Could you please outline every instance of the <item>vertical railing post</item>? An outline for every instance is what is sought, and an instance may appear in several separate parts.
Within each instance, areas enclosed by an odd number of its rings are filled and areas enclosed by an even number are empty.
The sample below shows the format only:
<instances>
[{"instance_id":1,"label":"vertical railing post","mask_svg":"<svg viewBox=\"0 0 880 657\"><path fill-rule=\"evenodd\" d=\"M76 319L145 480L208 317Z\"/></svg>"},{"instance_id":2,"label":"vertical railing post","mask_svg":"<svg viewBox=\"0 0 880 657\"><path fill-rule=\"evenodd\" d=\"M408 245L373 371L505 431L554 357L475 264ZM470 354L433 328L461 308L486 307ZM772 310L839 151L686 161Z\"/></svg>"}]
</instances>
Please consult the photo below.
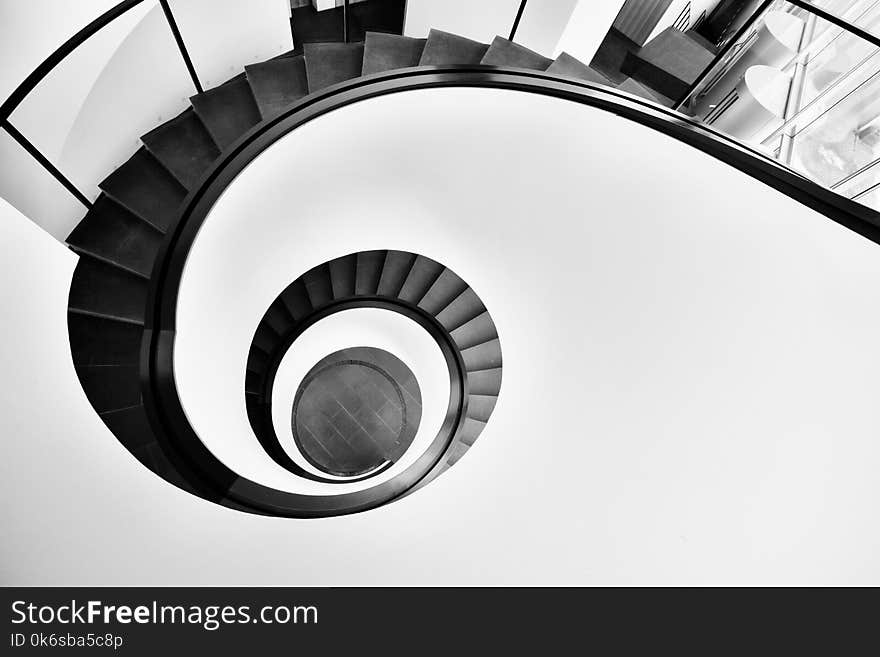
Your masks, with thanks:
<instances>
[{"instance_id":1,"label":"vertical railing post","mask_svg":"<svg viewBox=\"0 0 880 657\"><path fill-rule=\"evenodd\" d=\"M203 89L185 45L183 38L172 12L171 8L167 0L159 0L168 23L195 88L198 93L203 93Z\"/></svg>"}]
</instances>

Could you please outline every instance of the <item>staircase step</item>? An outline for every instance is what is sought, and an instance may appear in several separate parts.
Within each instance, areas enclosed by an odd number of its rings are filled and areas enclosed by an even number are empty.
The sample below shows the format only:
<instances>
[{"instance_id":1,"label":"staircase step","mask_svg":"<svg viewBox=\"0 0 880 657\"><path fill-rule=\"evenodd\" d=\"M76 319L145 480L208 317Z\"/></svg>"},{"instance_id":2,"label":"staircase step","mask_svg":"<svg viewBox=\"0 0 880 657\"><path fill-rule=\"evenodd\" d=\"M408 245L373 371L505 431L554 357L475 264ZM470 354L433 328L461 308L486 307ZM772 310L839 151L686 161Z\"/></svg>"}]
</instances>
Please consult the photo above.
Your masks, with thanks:
<instances>
[{"instance_id":1,"label":"staircase step","mask_svg":"<svg viewBox=\"0 0 880 657\"><path fill-rule=\"evenodd\" d=\"M497 368L501 366L502 362L501 355L500 342L497 338L487 342L462 350L461 354L466 370L470 372Z\"/></svg>"},{"instance_id":2,"label":"staircase step","mask_svg":"<svg viewBox=\"0 0 880 657\"><path fill-rule=\"evenodd\" d=\"M305 61L310 94L329 86L361 76L364 47L363 43L312 43L304 45Z\"/></svg>"},{"instance_id":3,"label":"staircase step","mask_svg":"<svg viewBox=\"0 0 880 657\"><path fill-rule=\"evenodd\" d=\"M269 363L269 356L261 350L251 349L248 355L246 371L255 373L261 376L267 372Z\"/></svg>"},{"instance_id":4,"label":"staircase step","mask_svg":"<svg viewBox=\"0 0 880 657\"><path fill-rule=\"evenodd\" d=\"M487 422L497 402L497 396L484 396L471 394L468 398L468 403L467 416L483 423Z\"/></svg>"},{"instance_id":5,"label":"staircase step","mask_svg":"<svg viewBox=\"0 0 880 657\"><path fill-rule=\"evenodd\" d=\"M304 283L300 278L282 292L282 299L290 315L297 321L301 320L313 310L309 295Z\"/></svg>"},{"instance_id":6,"label":"staircase step","mask_svg":"<svg viewBox=\"0 0 880 657\"><path fill-rule=\"evenodd\" d=\"M333 301L333 295L332 286L330 282L329 268L324 264L316 267L307 272L302 277L312 308L318 309L328 304Z\"/></svg>"},{"instance_id":7,"label":"staircase step","mask_svg":"<svg viewBox=\"0 0 880 657\"><path fill-rule=\"evenodd\" d=\"M93 408L100 413L129 408L141 404L141 395L139 369L136 365L102 366L78 367L77 373L82 386Z\"/></svg>"},{"instance_id":8,"label":"staircase step","mask_svg":"<svg viewBox=\"0 0 880 657\"><path fill-rule=\"evenodd\" d=\"M439 30L431 29L428 36L419 64L423 66L432 65L458 65L479 64L489 49L489 45Z\"/></svg>"},{"instance_id":9,"label":"staircase step","mask_svg":"<svg viewBox=\"0 0 880 657\"><path fill-rule=\"evenodd\" d=\"M467 284L459 277L449 269L445 269L435 281L418 304L424 310L436 316L445 308L468 289Z\"/></svg>"},{"instance_id":10,"label":"staircase step","mask_svg":"<svg viewBox=\"0 0 880 657\"><path fill-rule=\"evenodd\" d=\"M258 326L253 339L253 345L267 354L271 354L279 343L279 334L272 327L262 321Z\"/></svg>"},{"instance_id":11,"label":"staircase step","mask_svg":"<svg viewBox=\"0 0 880 657\"><path fill-rule=\"evenodd\" d=\"M154 440L150 443L131 450L132 455L151 471L182 490L196 494L191 485L183 478L164 454L158 442ZM147 423L146 428L142 425L131 425L131 431L147 435L143 432L152 431L144 414L142 420ZM242 510L234 503L224 500L223 505Z\"/></svg>"},{"instance_id":12,"label":"staircase step","mask_svg":"<svg viewBox=\"0 0 880 657\"><path fill-rule=\"evenodd\" d=\"M565 52L562 52L552 64L546 70L547 73L562 77L567 77L608 86L615 86L604 75Z\"/></svg>"},{"instance_id":13,"label":"staircase step","mask_svg":"<svg viewBox=\"0 0 880 657\"><path fill-rule=\"evenodd\" d=\"M367 75L397 69L418 66L426 41L425 39L419 39L392 34L367 32L365 42L362 74Z\"/></svg>"},{"instance_id":14,"label":"staircase step","mask_svg":"<svg viewBox=\"0 0 880 657\"><path fill-rule=\"evenodd\" d=\"M341 299L350 297L355 294L355 290L357 267L357 254L350 254L329 262L331 285L334 299Z\"/></svg>"},{"instance_id":15,"label":"staircase step","mask_svg":"<svg viewBox=\"0 0 880 657\"><path fill-rule=\"evenodd\" d=\"M496 36L481 61L482 65L504 66L544 71L553 63L552 59L548 58L521 45L499 36Z\"/></svg>"},{"instance_id":16,"label":"staircase step","mask_svg":"<svg viewBox=\"0 0 880 657\"><path fill-rule=\"evenodd\" d=\"M135 324L94 316L72 313L68 313L68 330L74 364L81 367L99 365L137 365L139 361L143 327Z\"/></svg>"},{"instance_id":17,"label":"staircase step","mask_svg":"<svg viewBox=\"0 0 880 657\"><path fill-rule=\"evenodd\" d=\"M660 94L631 78L628 78L616 86L618 90L670 107L674 104L673 100Z\"/></svg>"},{"instance_id":18,"label":"staircase step","mask_svg":"<svg viewBox=\"0 0 880 657\"><path fill-rule=\"evenodd\" d=\"M312 5L292 9L290 22L292 29L294 44L297 48L302 48L306 44L318 42L342 42L344 37L343 16L343 7L337 7L321 11L317 11Z\"/></svg>"},{"instance_id":19,"label":"staircase step","mask_svg":"<svg viewBox=\"0 0 880 657\"><path fill-rule=\"evenodd\" d=\"M154 260L162 240L162 234L151 225L137 217L117 203L102 194L96 201L85 217L69 235L67 241L70 246L78 251L93 255L146 277L150 276Z\"/></svg>"},{"instance_id":20,"label":"staircase step","mask_svg":"<svg viewBox=\"0 0 880 657\"><path fill-rule=\"evenodd\" d=\"M99 185L106 194L135 214L165 233L175 218L186 195L186 190L178 181L146 148L142 147L127 161L118 168Z\"/></svg>"},{"instance_id":21,"label":"staircase step","mask_svg":"<svg viewBox=\"0 0 880 657\"><path fill-rule=\"evenodd\" d=\"M247 393L259 395L262 389L262 377L255 372L247 371L246 373L245 388Z\"/></svg>"},{"instance_id":22,"label":"staircase step","mask_svg":"<svg viewBox=\"0 0 880 657\"><path fill-rule=\"evenodd\" d=\"M498 368L472 372L467 375L469 393L473 395L496 396L500 393L502 377L502 368Z\"/></svg>"},{"instance_id":23,"label":"staircase step","mask_svg":"<svg viewBox=\"0 0 880 657\"><path fill-rule=\"evenodd\" d=\"M406 280L397 297L412 304L418 304L443 271L445 267L435 261L420 255L415 260Z\"/></svg>"},{"instance_id":24,"label":"staircase step","mask_svg":"<svg viewBox=\"0 0 880 657\"><path fill-rule=\"evenodd\" d=\"M375 295L377 291L381 276L386 255L386 251L376 250L358 253L357 258L356 288L355 293L360 296L365 295Z\"/></svg>"},{"instance_id":25,"label":"staircase step","mask_svg":"<svg viewBox=\"0 0 880 657\"><path fill-rule=\"evenodd\" d=\"M143 324L148 291L148 283L145 279L96 259L83 255L77 264L71 284L68 305L71 310L120 318Z\"/></svg>"},{"instance_id":26,"label":"staircase step","mask_svg":"<svg viewBox=\"0 0 880 657\"><path fill-rule=\"evenodd\" d=\"M388 251L384 263L383 268L378 287L378 292L379 296L397 297L402 287L406 280L408 273L412 269L416 256L412 253L397 251Z\"/></svg>"},{"instance_id":27,"label":"staircase step","mask_svg":"<svg viewBox=\"0 0 880 657\"><path fill-rule=\"evenodd\" d=\"M150 152L189 190L194 188L203 174L220 155L220 150L194 110L190 108L175 118L143 136L142 140Z\"/></svg>"},{"instance_id":28,"label":"staircase step","mask_svg":"<svg viewBox=\"0 0 880 657\"><path fill-rule=\"evenodd\" d=\"M461 442L456 442L450 451L447 460L447 465L451 467L461 459L468 450L469 446Z\"/></svg>"},{"instance_id":29,"label":"staircase step","mask_svg":"<svg viewBox=\"0 0 880 657\"><path fill-rule=\"evenodd\" d=\"M289 314L283 303L279 300L271 305L264 316L264 321L277 335L282 336L288 333L295 323Z\"/></svg>"},{"instance_id":30,"label":"staircase step","mask_svg":"<svg viewBox=\"0 0 880 657\"><path fill-rule=\"evenodd\" d=\"M145 412L144 406L140 404L129 408L100 414L101 418L118 440L129 450L133 451L155 442L156 438Z\"/></svg>"},{"instance_id":31,"label":"staircase step","mask_svg":"<svg viewBox=\"0 0 880 657\"><path fill-rule=\"evenodd\" d=\"M497 334L495 326L488 312L484 312L460 327L449 333L460 350L468 349L491 340L497 338Z\"/></svg>"},{"instance_id":32,"label":"staircase step","mask_svg":"<svg viewBox=\"0 0 880 657\"><path fill-rule=\"evenodd\" d=\"M261 120L260 112L246 78L241 77L192 97L191 102L196 113L202 121L216 144L223 150L227 149L240 137Z\"/></svg>"},{"instance_id":33,"label":"staircase step","mask_svg":"<svg viewBox=\"0 0 880 657\"><path fill-rule=\"evenodd\" d=\"M262 63L250 65L245 67L247 78L261 115L265 118L277 115L284 109L308 94L308 83L303 55L270 60Z\"/></svg>"},{"instance_id":34,"label":"staircase step","mask_svg":"<svg viewBox=\"0 0 880 657\"><path fill-rule=\"evenodd\" d=\"M480 299L472 289L468 288L444 308L437 315L437 320L443 325L446 330L452 332L481 314L485 312L485 307Z\"/></svg>"},{"instance_id":35,"label":"staircase step","mask_svg":"<svg viewBox=\"0 0 880 657\"><path fill-rule=\"evenodd\" d=\"M465 445L472 446L485 427L486 423L470 417L466 417L457 435L459 441Z\"/></svg>"}]
</instances>

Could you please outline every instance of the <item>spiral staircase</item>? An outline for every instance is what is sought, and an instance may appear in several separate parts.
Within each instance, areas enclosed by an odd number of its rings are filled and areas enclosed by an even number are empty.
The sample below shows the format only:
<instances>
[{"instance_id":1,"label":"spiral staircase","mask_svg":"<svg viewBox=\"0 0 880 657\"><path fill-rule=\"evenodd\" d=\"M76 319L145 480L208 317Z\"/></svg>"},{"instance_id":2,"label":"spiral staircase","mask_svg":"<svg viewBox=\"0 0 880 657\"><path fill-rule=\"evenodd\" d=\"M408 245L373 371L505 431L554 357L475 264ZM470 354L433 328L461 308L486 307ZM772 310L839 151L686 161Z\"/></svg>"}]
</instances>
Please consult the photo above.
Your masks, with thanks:
<instances>
[{"instance_id":1,"label":"spiral staircase","mask_svg":"<svg viewBox=\"0 0 880 657\"><path fill-rule=\"evenodd\" d=\"M565 52L553 60L499 35L490 45L434 29L423 40L387 31L365 31L363 43L298 37L296 50L248 67L227 82L192 97L189 109L143 135L140 149L100 184L101 194L67 239L69 245L80 257L71 283L68 306L68 329L74 365L85 395L108 428L137 460L165 480L193 494L234 509L278 516L321 517L372 509L418 489L456 463L474 443L487 423L501 392L502 342L487 307L469 284L444 265L422 255L392 249L344 254L303 273L273 301L255 330L241 385L251 429L266 455L295 476L333 486L339 482L305 471L282 447L272 420L273 382L281 361L305 329L331 314L349 308L372 307L394 311L415 321L434 338L447 361L451 391L446 421L427 451L403 472L364 490L342 494L312 495L281 492L240 477L213 456L188 424L173 387L173 323L152 321L163 306L173 317L175 298L167 281L184 268L186 252L175 251L179 240L193 239L204 216L193 220L195 210L209 208L236 173L228 163L241 160L243 166L283 134L336 107L393 91L447 85L488 85L550 95L596 106L650 126L720 159L873 240L880 241L877 215L821 188L766 157L665 108L630 79L614 88L606 78Z\"/></svg>"},{"instance_id":2,"label":"spiral staircase","mask_svg":"<svg viewBox=\"0 0 880 657\"><path fill-rule=\"evenodd\" d=\"M103 193L68 237L68 245L81 256L70 287L68 322L71 350L77 374L88 399L108 428L141 463L171 483L196 494L204 494L192 481L193 473L168 456L153 428L142 396L144 328L151 282L166 235L174 228L187 195L198 188L205 173L251 129L329 87L362 76L411 67L471 65L535 70L586 80L597 79L589 67L564 54L555 61L499 36L490 45L433 29L425 40L378 32L367 32L364 43L312 42L282 56L250 66L228 82L191 98L192 107L142 136L143 147L99 185ZM446 439L438 467L430 467L418 480L422 485L457 461L474 442L488 419L501 388L501 344L488 312L474 292L450 270L427 258L391 250L348 255L305 274L277 299L257 329L248 362L245 389L251 424L265 449L278 462L303 476L281 449L270 423L272 372L302 322L331 305L365 299L401 307L418 314L448 340L461 363L465 396L462 420Z\"/></svg>"}]
</instances>

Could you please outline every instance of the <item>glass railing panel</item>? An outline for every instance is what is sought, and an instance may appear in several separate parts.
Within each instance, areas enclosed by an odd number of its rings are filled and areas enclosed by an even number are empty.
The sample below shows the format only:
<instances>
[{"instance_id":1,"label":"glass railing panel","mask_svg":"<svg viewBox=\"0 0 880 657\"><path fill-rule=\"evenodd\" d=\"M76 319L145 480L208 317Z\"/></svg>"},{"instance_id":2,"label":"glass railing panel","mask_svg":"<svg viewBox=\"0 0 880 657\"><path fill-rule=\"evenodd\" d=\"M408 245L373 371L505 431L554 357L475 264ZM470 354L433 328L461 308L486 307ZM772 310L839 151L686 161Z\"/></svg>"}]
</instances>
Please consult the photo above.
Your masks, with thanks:
<instances>
[{"instance_id":1,"label":"glass railing panel","mask_svg":"<svg viewBox=\"0 0 880 657\"><path fill-rule=\"evenodd\" d=\"M880 185L880 160L874 160L848 176L843 178L831 186L838 193L849 198L856 199L876 186Z\"/></svg>"},{"instance_id":2,"label":"glass railing panel","mask_svg":"<svg viewBox=\"0 0 880 657\"><path fill-rule=\"evenodd\" d=\"M880 61L879 54L871 71L865 71L851 76L840 84L833 94L829 94L821 103L815 103L800 118L792 138L794 146L791 165L821 184L831 187L880 157L880 73L877 68Z\"/></svg>"},{"instance_id":3,"label":"glass railing panel","mask_svg":"<svg viewBox=\"0 0 880 657\"><path fill-rule=\"evenodd\" d=\"M290 16L291 11L289 0L169 0L169 4L196 72L204 89L219 85L243 71L245 65L266 60L293 49Z\"/></svg>"},{"instance_id":4,"label":"glass railing panel","mask_svg":"<svg viewBox=\"0 0 880 657\"><path fill-rule=\"evenodd\" d=\"M880 1L876 0L805 0L808 4L849 24L876 36L880 36ZM823 31L829 29L830 24L826 23L817 31L817 36L821 35Z\"/></svg>"}]
</instances>

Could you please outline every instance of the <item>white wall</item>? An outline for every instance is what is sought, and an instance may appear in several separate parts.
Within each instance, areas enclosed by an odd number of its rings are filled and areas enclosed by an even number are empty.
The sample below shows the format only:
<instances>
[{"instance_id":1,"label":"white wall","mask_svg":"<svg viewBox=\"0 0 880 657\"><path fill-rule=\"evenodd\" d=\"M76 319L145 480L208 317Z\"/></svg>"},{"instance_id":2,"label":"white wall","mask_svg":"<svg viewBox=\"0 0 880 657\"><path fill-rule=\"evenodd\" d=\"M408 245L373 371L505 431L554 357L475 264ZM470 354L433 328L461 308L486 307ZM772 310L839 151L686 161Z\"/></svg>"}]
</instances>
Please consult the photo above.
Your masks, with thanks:
<instances>
[{"instance_id":1,"label":"white wall","mask_svg":"<svg viewBox=\"0 0 880 657\"><path fill-rule=\"evenodd\" d=\"M515 36L515 41L535 51L549 56L555 53L555 49L568 23L577 4L577 0L528 0Z\"/></svg>"},{"instance_id":2,"label":"white wall","mask_svg":"<svg viewBox=\"0 0 880 657\"><path fill-rule=\"evenodd\" d=\"M170 0L169 4L171 8L202 86L206 89L216 86L242 72L245 65L271 58L293 48L289 18L290 10L289 0Z\"/></svg>"},{"instance_id":3,"label":"white wall","mask_svg":"<svg viewBox=\"0 0 880 657\"><path fill-rule=\"evenodd\" d=\"M403 500L363 515L317 521L291 521L238 514L186 496L139 467L105 430L78 392L66 348L64 309L70 257L29 225L0 221L2 284L8 315L0 345L5 370L18 373L0 399L4 456L0 461L0 526L11 528L0 542L0 578L3 584L683 584L880 583L880 533L873 521L880 511L880 412L876 403L880 321L880 253L878 247L757 182L669 138L600 111L528 94L474 89L436 89L371 99L309 123L267 151L232 183L202 230L187 273L189 300L202 292L200 309L188 305L177 348L194 363L201 357L212 375L241 374L236 350L262 307L242 286L224 290L225 278L288 257L291 271L353 250L383 248L416 250L446 263L474 287L494 315L504 350L504 382L496 412L477 444L450 472ZM346 135L346 159L326 147ZM679 181L686 175L692 197L682 206ZM620 143L638 143L644 158L635 159ZM348 180L348 194L339 194L333 178ZM377 559L395 568L375 570Z\"/></svg>"},{"instance_id":4,"label":"white wall","mask_svg":"<svg viewBox=\"0 0 880 657\"><path fill-rule=\"evenodd\" d=\"M4 62L0 70L0 98L4 99L41 63L65 41L100 15L117 4L119 0L32 0L3 0L0 4L0 61Z\"/></svg>"},{"instance_id":5,"label":"white wall","mask_svg":"<svg viewBox=\"0 0 880 657\"><path fill-rule=\"evenodd\" d=\"M520 0L483 0L476 2L469 0L444 0L440 2L433 0L408 0L405 33L409 36L422 38L426 36L431 28L455 33L478 41L489 42L497 35L508 37L520 4Z\"/></svg>"},{"instance_id":6,"label":"white wall","mask_svg":"<svg viewBox=\"0 0 880 657\"><path fill-rule=\"evenodd\" d=\"M564 51L587 64L591 61L621 8L624 0L581 0L572 14L571 18L556 47L555 56Z\"/></svg>"}]
</instances>

